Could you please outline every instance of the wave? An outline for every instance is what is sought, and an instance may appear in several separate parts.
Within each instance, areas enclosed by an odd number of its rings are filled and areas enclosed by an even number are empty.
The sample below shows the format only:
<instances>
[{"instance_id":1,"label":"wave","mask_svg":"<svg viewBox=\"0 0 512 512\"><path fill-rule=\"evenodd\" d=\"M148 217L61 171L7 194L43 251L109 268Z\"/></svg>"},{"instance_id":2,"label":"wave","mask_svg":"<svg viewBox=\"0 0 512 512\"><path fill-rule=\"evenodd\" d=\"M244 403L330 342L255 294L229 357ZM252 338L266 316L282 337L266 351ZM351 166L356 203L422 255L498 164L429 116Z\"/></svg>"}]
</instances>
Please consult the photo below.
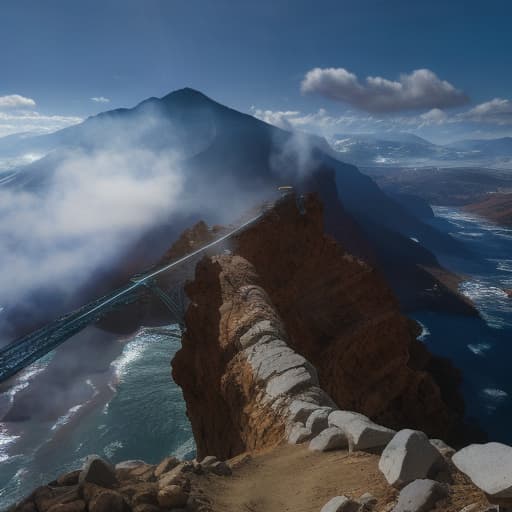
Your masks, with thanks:
<instances>
[{"instance_id":1,"label":"wave","mask_svg":"<svg viewBox=\"0 0 512 512\"><path fill-rule=\"evenodd\" d=\"M0 423L0 463L4 462L10 458L8 451L9 446L13 444L20 436L10 433L5 425L5 424Z\"/></svg>"},{"instance_id":2,"label":"wave","mask_svg":"<svg viewBox=\"0 0 512 512\"><path fill-rule=\"evenodd\" d=\"M427 339L431 334L431 333L427 326L421 322L417 320L416 320L420 326L421 326L422 330L420 334L417 338L419 340L423 342L425 342Z\"/></svg>"},{"instance_id":3,"label":"wave","mask_svg":"<svg viewBox=\"0 0 512 512\"><path fill-rule=\"evenodd\" d=\"M180 459L186 459L191 457L195 453L196 447L193 436L192 436L174 451L174 456Z\"/></svg>"},{"instance_id":4,"label":"wave","mask_svg":"<svg viewBox=\"0 0 512 512\"><path fill-rule=\"evenodd\" d=\"M468 349L476 355L479 356L485 356L485 353L491 349L491 344L487 343L479 343L477 344L469 344L467 345Z\"/></svg>"}]
</instances>

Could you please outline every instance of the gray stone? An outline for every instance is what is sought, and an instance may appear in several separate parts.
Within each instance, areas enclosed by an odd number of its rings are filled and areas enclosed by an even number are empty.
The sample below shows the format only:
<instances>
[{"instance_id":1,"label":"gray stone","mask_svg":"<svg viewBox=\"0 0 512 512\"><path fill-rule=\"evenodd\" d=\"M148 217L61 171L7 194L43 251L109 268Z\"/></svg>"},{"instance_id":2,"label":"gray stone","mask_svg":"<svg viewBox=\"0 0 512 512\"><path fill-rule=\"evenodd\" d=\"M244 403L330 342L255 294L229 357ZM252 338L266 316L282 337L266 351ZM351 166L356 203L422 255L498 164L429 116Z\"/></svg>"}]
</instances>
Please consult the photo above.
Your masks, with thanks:
<instances>
[{"instance_id":1,"label":"gray stone","mask_svg":"<svg viewBox=\"0 0 512 512\"><path fill-rule=\"evenodd\" d=\"M405 429L398 432L389 443L384 450L379 461L379 469L384 475L389 484L398 488L411 482L417 479L422 479L428 477L437 464L441 463L444 460L438 450L432 446L427 437L423 432Z\"/></svg>"},{"instance_id":2,"label":"gray stone","mask_svg":"<svg viewBox=\"0 0 512 512\"><path fill-rule=\"evenodd\" d=\"M128 460L120 462L119 463L115 465L115 469L118 470L122 470L127 469L125 470L133 469L142 465L147 465L146 461L141 460L137 460L133 459L135 460Z\"/></svg>"},{"instance_id":3,"label":"gray stone","mask_svg":"<svg viewBox=\"0 0 512 512\"><path fill-rule=\"evenodd\" d=\"M266 335L271 335L280 338L284 337L284 330L282 326L268 320L263 320L254 324L246 333L241 336L239 340L242 348L246 348L253 345L259 341L262 337Z\"/></svg>"},{"instance_id":4,"label":"gray stone","mask_svg":"<svg viewBox=\"0 0 512 512\"><path fill-rule=\"evenodd\" d=\"M317 407L328 407L332 409L338 408L329 395L317 385L313 385L296 394L295 399L316 404Z\"/></svg>"},{"instance_id":5,"label":"gray stone","mask_svg":"<svg viewBox=\"0 0 512 512\"><path fill-rule=\"evenodd\" d=\"M185 491L178 485L170 485L161 489L158 493L158 503L161 507L168 508L177 508L186 506L189 494Z\"/></svg>"},{"instance_id":6,"label":"gray stone","mask_svg":"<svg viewBox=\"0 0 512 512\"><path fill-rule=\"evenodd\" d=\"M329 416L329 424L338 427L344 432L348 440L350 449L353 450L364 450L377 449L386 446L396 433L394 430L378 425L362 414L348 411L333 411Z\"/></svg>"},{"instance_id":7,"label":"gray stone","mask_svg":"<svg viewBox=\"0 0 512 512\"><path fill-rule=\"evenodd\" d=\"M318 409L319 406L315 403L299 400L298 399L291 402L288 408L289 413L288 420L292 422L301 422L305 424L311 413Z\"/></svg>"},{"instance_id":8,"label":"gray stone","mask_svg":"<svg viewBox=\"0 0 512 512\"><path fill-rule=\"evenodd\" d=\"M357 501L359 502L361 506L359 512L364 512L371 511L376 505L378 501L377 498L370 493L364 493Z\"/></svg>"},{"instance_id":9,"label":"gray stone","mask_svg":"<svg viewBox=\"0 0 512 512\"><path fill-rule=\"evenodd\" d=\"M306 428L311 431L313 435L316 435L328 427L328 417L331 410L328 408L319 408L311 414L306 422Z\"/></svg>"},{"instance_id":10,"label":"gray stone","mask_svg":"<svg viewBox=\"0 0 512 512\"><path fill-rule=\"evenodd\" d=\"M356 512L359 507L358 503L345 496L336 496L330 500L322 507L321 512Z\"/></svg>"},{"instance_id":11,"label":"gray stone","mask_svg":"<svg viewBox=\"0 0 512 512\"><path fill-rule=\"evenodd\" d=\"M275 376L268 381L266 388L266 393L270 398L275 399L281 396L281 395L290 394L307 386L313 384L315 384L313 376L303 367L300 367L291 369L280 375Z\"/></svg>"},{"instance_id":12,"label":"gray stone","mask_svg":"<svg viewBox=\"0 0 512 512\"><path fill-rule=\"evenodd\" d=\"M512 447L506 445L501 443L492 442L485 444L473 444L466 447L459 451L452 457L452 461L458 469L469 477L473 483L492 498L508 499L512 497Z\"/></svg>"},{"instance_id":13,"label":"gray stone","mask_svg":"<svg viewBox=\"0 0 512 512\"><path fill-rule=\"evenodd\" d=\"M448 492L446 486L435 481L426 479L418 479L404 487L400 493L397 503L392 512L428 512L433 508L438 501L447 496Z\"/></svg>"},{"instance_id":14,"label":"gray stone","mask_svg":"<svg viewBox=\"0 0 512 512\"><path fill-rule=\"evenodd\" d=\"M213 456L205 456L201 461L201 465L205 468L206 468L210 466L216 462L218 462L218 461L217 457Z\"/></svg>"},{"instance_id":15,"label":"gray stone","mask_svg":"<svg viewBox=\"0 0 512 512\"><path fill-rule=\"evenodd\" d=\"M208 470L217 475L222 476L230 476L232 473L231 469L226 462L222 461L218 461L211 464L208 468Z\"/></svg>"},{"instance_id":16,"label":"gray stone","mask_svg":"<svg viewBox=\"0 0 512 512\"><path fill-rule=\"evenodd\" d=\"M288 370L303 366L305 367L309 365L305 358L298 354L287 346L277 345L273 342L280 340L273 340L262 346L258 344L253 346L245 352L247 360L252 367L257 378L267 382L271 377L282 374ZM307 369L311 372L316 372L312 367Z\"/></svg>"},{"instance_id":17,"label":"gray stone","mask_svg":"<svg viewBox=\"0 0 512 512\"><path fill-rule=\"evenodd\" d=\"M340 449L347 447L347 440L344 434L341 430L336 427L329 427L320 433L310 441L309 445L309 449L315 451L326 451Z\"/></svg>"},{"instance_id":18,"label":"gray stone","mask_svg":"<svg viewBox=\"0 0 512 512\"><path fill-rule=\"evenodd\" d=\"M451 447L445 443L445 442L440 439L430 439L430 442L444 457L451 458L456 451L456 450Z\"/></svg>"},{"instance_id":19,"label":"gray stone","mask_svg":"<svg viewBox=\"0 0 512 512\"><path fill-rule=\"evenodd\" d=\"M79 477L79 483L82 484L86 482L95 484L107 488L115 486L118 482L116 476L114 466L97 455L90 455L86 460Z\"/></svg>"},{"instance_id":20,"label":"gray stone","mask_svg":"<svg viewBox=\"0 0 512 512\"><path fill-rule=\"evenodd\" d=\"M305 427L300 423L295 423L290 429L287 438L289 444L300 444L305 442L309 440L313 437L311 430Z\"/></svg>"}]
</instances>

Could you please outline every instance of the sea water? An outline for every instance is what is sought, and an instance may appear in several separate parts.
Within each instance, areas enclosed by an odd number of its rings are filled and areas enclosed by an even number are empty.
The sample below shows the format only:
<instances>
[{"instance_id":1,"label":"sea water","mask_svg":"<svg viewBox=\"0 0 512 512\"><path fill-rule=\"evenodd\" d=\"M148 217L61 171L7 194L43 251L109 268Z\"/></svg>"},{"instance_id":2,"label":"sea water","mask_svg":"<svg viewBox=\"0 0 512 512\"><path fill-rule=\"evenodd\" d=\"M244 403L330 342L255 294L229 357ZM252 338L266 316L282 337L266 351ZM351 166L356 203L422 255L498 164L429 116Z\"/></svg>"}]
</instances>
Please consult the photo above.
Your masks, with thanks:
<instances>
[{"instance_id":1,"label":"sea water","mask_svg":"<svg viewBox=\"0 0 512 512\"><path fill-rule=\"evenodd\" d=\"M111 398L105 403L99 400L95 403L96 396L93 388L90 403L78 404L52 424L38 423L25 428L23 439L13 432L10 425L0 423L0 510L26 495L36 487L54 479L60 474L79 468L87 455L94 453L109 459L114 463L129 459L142 459L150 463L156 463L167 455L173 454L182 458L194 457L195 447L181 390L172 380L170 362L174 354L180 348L180 332L177 326L155 328L143 328L125 344L121 356L112 363L115 377ZM46 369L44 360L29 368L19 377L17 386L21 389L29 383L31 376ZM17 445L16 455L9 456L13 444ZM94 388L94 379L88 379L88 384ZM17 393L12 387L9 393Z\"/></svg>"}]
</instances>

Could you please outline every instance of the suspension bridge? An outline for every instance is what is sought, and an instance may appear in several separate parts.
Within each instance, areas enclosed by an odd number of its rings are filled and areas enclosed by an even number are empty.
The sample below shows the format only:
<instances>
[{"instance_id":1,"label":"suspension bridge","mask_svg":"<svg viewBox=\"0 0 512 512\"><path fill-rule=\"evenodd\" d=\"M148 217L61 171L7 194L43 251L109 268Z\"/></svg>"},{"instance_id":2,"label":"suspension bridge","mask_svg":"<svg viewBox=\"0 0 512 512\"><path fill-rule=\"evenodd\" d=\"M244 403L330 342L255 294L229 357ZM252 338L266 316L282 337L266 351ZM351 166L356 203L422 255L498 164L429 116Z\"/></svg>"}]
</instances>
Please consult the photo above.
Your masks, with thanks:
<instances>
[{"instance_id":1,"label":"suspension bridge","mask_svg":"<svg viewBox=\"0 0 512 512\"><path fill-rule=\"evenodd\" d=\"M139 274L131 278L127 284L75 310L60 317L41 328L10 343L0 349L0 383L6 380L50 352L89 325L96 323L109 313L122 306L136 302L149 290L163 302L169 310L172 321L180 325L183 325L184 306L184 292L182 286L177 286L172 293L167 293L157 284L157 278L182 266L237 234L259 220L265 213L260 213L217 239L190 253L168 264L163 265L144 274Z\"/></svg>"}]
</instances>

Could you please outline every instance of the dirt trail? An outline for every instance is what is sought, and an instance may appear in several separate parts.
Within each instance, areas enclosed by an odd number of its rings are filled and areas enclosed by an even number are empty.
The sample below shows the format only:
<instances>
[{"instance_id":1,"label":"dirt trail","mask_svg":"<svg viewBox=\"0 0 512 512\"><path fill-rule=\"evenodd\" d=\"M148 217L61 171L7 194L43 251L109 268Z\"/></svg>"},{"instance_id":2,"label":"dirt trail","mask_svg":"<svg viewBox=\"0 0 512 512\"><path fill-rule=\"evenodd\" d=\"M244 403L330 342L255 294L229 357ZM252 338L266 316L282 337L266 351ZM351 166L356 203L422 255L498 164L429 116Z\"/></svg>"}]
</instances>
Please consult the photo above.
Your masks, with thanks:
<instances>
[{"instance_id":1,"label":"dirt trail","mask_svg":"<svg viewBox=\"0 0 512 512\"><path fill-rule=\"evenodd\" d=\"M324 453L311 452L305 447L284 445L279 447L242 460L234 469L231 477L221 477L209 476L202 480L201 488L204 495L208 496L214 512L319 512L324 504L336 495L344 495L356 499L366 492L373 494L378 500L376 511L390 510L392 504L399 492L389 487L378 469L379 456L362 452L350 454L346 451L336 451ZM489 504L484 496L459 473L455 475L449 498L439 503L436 508L437 512L458 512L465 506L472 503Z\"/></svg>"}]
</instances>

